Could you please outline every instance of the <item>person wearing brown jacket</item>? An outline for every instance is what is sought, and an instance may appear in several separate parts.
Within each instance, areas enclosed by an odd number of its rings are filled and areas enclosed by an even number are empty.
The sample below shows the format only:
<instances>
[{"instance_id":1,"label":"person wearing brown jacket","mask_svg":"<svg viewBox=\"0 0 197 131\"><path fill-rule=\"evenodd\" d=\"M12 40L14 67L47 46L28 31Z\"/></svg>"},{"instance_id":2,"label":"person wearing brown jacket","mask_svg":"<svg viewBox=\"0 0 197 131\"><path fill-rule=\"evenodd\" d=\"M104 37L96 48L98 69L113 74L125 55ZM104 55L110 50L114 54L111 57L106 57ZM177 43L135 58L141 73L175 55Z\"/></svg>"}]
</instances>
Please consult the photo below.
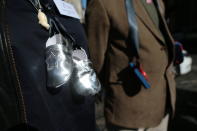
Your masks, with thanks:
<instances>
[{"instance_id":1,"label":"person wearing brown jacket","mask_svg":"<svg viewBox=\"0 0 197 131\"><path fill-rule=\"evenodd\" d=\"M90 0L86 13L86 26L89 45L90 55L93 65L97 72L104 87L106 92L105 97L105 103L104 112L107 125L109 131L120 131L124 130L132 131L130 130L167 131L168 117L172 118L175 107L176 90L175 87L174 74L172 66L174 55L174 49L173 40L168 30L165 20L164 20L161 6L155 1L149 2L146 0L133 0L133 4L136 16L135 16L137 23L139 38L139 61L140 65L148 77L148 82L151 88L147 89L141 84L130 68L129 63L135 60L131 44L129 40L129 24L124 0Z\"/></svg>"}]
</instances>

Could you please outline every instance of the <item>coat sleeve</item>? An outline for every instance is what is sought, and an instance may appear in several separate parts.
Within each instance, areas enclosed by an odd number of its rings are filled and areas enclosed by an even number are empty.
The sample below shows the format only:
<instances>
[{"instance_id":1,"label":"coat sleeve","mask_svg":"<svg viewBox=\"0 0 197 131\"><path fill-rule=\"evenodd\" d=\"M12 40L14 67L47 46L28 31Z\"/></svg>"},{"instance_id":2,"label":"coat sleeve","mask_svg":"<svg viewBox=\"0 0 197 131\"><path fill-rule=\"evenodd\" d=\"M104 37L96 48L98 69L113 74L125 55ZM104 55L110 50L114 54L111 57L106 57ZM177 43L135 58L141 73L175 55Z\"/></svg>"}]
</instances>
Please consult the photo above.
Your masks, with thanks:
<instances>
[{"instance_id":1,"label":"coat sleeve","mask_svg":"<svg viewBox=\"0 0 197 131\"><path fill-rule=\"evenodd\" d=\"M109 28L110 26L109 22L109 18L106 9L103 7L105 6L102 2L102 0L91 0L86 11L86 29L88 40L88 45L90 53L90 57L93 64L93 66L97 73L100 74L102 69L104 65L105 58L108 45Z\"/></svg>"}]
</instances>

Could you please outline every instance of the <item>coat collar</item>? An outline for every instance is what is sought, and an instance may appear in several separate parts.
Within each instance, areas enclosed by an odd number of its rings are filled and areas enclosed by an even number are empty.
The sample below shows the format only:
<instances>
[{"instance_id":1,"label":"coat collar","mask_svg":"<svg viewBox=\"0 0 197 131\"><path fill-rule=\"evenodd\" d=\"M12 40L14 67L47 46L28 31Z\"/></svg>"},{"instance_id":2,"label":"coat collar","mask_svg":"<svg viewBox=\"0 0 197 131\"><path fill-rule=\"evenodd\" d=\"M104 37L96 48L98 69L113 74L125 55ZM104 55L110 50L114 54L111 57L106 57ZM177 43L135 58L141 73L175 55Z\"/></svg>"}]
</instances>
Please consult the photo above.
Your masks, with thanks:
<instances>
[{"instance_id":1,"label":"coat collar","mask_svg":"<svg viewBox=\"0 0 197 131\"><path fill-rule=\"evenodd\" d=\"M136 12L136 15L152 33L155 37L156 37L161 41L163 42L161 43L165 43L165 41L161 33L154 23L150 17L148 13L140 1L141 0L135 0L135 4L134 4Z\"/></svg>"}]
</instances>

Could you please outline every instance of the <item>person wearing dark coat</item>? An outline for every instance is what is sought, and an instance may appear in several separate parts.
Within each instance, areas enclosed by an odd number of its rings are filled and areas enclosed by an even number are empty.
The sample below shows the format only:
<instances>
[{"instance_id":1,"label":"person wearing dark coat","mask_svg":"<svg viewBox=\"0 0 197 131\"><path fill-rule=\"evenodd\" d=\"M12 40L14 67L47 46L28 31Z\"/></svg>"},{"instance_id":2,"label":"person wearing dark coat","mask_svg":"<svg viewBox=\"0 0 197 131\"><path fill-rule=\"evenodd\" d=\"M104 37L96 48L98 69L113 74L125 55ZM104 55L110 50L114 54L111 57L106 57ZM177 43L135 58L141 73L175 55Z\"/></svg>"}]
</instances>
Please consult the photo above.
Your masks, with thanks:
<instances>
[{"instance_id":1,"label":"person wearing dark coat","mask_svg":"<svg viewBox=\"0 0 197 131\"><path fill-rule=\"evenodd\" d=\"M46 69L45 56L46 42L49 37L49 31L47 30L38 23L37 11L29 0L0 0L0 130L3 131L11 130L37 131L95 131L94 96L78 96L72 93L72 85L62 88L60 92L54 93L50 92L46 87ZM67 29L67 33L69 33L81 47L87 51L87 42L85 34L79 20L71 17L60 15L55 6L52 0L48 0L48 9L55 10L53 14L57 17L60 23ZM47 16L51 13L43 10ZM41 2L47 0L40 0Z\"/></svg>"}]
</instances>

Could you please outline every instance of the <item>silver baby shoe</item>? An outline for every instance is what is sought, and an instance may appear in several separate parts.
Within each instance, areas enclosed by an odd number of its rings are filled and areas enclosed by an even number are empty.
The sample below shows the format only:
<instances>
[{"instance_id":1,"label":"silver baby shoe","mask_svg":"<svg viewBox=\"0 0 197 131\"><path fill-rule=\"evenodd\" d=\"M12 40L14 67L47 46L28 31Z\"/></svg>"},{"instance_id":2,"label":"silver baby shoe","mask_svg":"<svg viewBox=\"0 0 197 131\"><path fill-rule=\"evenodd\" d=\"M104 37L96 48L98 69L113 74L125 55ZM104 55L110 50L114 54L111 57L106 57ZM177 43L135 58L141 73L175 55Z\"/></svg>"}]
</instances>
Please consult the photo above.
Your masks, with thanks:
<instances>
[{"instance_id":1,"label":"silver baby shoe","mask_svg":"<svg viewBox=\"0 0 197 131\"><path fill-rule=\"evenodd\" d=\"M61 36L63 35L57 34L52 37L48 39L46 46L46 57L47 75L47 87L54 89L58 88L64 84L68 83L70 80L73 70L72 50L72 43L68 43L70 42Z\"/></svg>"},{"instance_id":2,"label":"silver baby shoe","mask_svg":"<svg viewBox=\"0 0 197 131\"><path fill-rule=\"evenodd\" d=\"M73 50L72 56L74 65L74 69L72 79L72 85L74 89L75 92L79 95L83 96L94 95L98 93L100 91L101 87L99 80L97 78L96 74L92 68L91 66L91 62L88 59L85 50L83 50L82 48L80 49Z\"/></svg>"}]
</instances>

